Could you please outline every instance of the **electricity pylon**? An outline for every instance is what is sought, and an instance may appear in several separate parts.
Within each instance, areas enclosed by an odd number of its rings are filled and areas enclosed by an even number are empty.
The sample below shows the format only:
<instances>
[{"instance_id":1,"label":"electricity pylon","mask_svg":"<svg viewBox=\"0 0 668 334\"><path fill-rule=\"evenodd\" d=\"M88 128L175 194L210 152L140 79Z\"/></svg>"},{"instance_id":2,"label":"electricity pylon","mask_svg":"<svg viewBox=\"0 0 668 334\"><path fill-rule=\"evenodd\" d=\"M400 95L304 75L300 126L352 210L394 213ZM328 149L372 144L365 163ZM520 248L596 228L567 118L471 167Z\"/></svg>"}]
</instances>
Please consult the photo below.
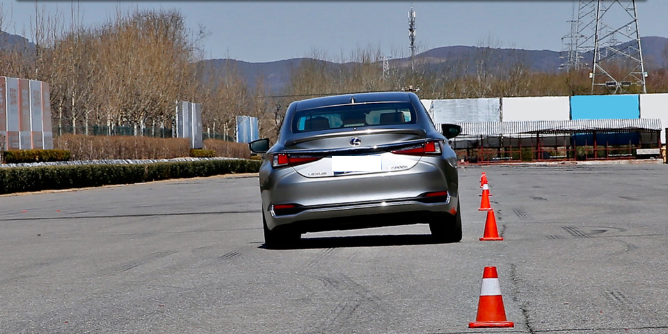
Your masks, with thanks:
<instances>
[{"instance_id":1,"label":"electricity pylon","mask_svg":"<svg viewBox=\"0 0 668 334\"><path fill-rule=\"evenodd\" d=\"M645 79L647 75L644 68L635 0L608 0L586 1L581 0L580 3L590 3L586 8L591 8L591 4L596 1L596 15L594 35L593 61L592 70L589 75L592 81L592 95L598 87L602 87L611 93L629 93L631 87L638 87L639 92L646 93Z\"/></svg>"}]
</instances>

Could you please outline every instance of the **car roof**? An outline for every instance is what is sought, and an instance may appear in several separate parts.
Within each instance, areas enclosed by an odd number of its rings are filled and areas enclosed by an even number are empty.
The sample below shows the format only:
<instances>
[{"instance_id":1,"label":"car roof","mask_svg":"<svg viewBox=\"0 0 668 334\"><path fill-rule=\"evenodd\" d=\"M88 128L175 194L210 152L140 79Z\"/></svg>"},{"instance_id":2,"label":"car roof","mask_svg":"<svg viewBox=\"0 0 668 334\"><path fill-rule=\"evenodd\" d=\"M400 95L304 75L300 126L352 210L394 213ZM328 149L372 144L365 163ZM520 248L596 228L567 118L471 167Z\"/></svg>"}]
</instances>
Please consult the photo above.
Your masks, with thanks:
<instances>
[{"instance_id":1,"label":"car roof","mask_svg":"<svg viewBox=\"0 0 668 334\"><path fill-rule=\"evenodd\" d=\"M295 111L317 108L327 106L349 104L354 100L354 103L381 102L410 102L410 94L414 94L407 92L375 92L371 93L362 93L331 96L303 100L295 102Z\"/></svg>"}]
</instances>

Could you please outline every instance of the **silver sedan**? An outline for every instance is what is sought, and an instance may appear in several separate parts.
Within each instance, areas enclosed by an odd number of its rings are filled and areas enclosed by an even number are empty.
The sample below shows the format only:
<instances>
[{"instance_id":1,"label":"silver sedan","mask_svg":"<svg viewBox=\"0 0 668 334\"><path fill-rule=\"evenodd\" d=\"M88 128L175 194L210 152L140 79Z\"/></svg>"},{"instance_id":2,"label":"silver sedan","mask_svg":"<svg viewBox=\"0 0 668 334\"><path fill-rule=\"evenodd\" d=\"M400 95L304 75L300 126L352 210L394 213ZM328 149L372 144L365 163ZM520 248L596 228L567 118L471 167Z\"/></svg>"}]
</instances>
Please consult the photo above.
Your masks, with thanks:
<instances>
[{"instance_id":1,"label":"silver sedan","mask_svg":"<svg viewBox=\"0 0 668 334\"><path fill-rule=\"evenodd\" d=\"M438 132L416 94L407 92L382 92L332 96L293 102L289 106L276 143L270 147L268 139L261 139L248 144L252 152L264 154L259 173L265 243L267 248L281 248L296 245L302 233L423 223L428 223L433 237L442 242L459 242L462 237L461 217L459 207L457 163L456 157L447 140L457 136L462 128L456 125L443 125L444 134Z\"/></svg>"}]
</instances>

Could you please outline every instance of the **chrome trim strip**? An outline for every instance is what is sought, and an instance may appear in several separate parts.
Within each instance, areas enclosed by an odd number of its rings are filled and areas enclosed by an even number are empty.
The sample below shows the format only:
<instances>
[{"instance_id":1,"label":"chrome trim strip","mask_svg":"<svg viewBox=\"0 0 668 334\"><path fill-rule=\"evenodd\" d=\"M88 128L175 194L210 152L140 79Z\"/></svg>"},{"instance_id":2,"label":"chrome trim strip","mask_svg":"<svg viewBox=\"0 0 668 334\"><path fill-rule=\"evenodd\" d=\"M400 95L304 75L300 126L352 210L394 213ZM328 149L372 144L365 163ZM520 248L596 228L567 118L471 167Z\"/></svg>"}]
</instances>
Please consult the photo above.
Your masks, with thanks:
<instances>
[{"instance_id":1,"label":"chrome trim strip","mask_svg":"<svg viewBox=\"0 0 668 334\"><path fill-rule=\"evenodd\" d=\"M410 199L390 200L369 202L357 204L348 203L344 203L340 205L333 204L324 206L316 206L311 208L307 207L303 207L303 210L295 214L289 215L284 215L276 216L272 204L270 211L271 215L275 218L292 217L303 213L312 212L318 212L337 211L359 209L382 207L419 204L428 205L432 204L443 205L450 204L451 197L448 191L446 201L442 202L426 203L419 200L429 197Z\"/></svg>"}]
</instances>

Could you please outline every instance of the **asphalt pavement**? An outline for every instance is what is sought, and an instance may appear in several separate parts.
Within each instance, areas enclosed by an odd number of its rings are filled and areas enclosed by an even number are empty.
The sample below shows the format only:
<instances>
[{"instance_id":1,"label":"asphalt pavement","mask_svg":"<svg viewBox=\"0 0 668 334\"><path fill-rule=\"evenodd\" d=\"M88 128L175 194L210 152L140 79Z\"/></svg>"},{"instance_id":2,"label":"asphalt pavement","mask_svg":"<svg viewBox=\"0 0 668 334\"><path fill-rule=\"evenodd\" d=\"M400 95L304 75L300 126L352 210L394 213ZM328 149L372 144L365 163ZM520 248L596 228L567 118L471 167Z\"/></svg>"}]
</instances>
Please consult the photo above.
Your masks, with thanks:
<instances>
[{"instance_id":1,"label":"asphalt pavement","mask_svg":"<svg viewBox=\"0 0 668 334\"><path fill-rule=\"evenodd\" d=\"M427 225L418 225L306 234L296 249L268 250L263 246L258 179L252 175L177 180L90 189L0 196L0 333L492 333L636 333L649 334L668 333L668 256L667 165L524 165L459 168L464 236L461 243L445 244L432 242ZM496 266L507 318L515 323L514 329L469 329L468 324L476 320L484 266ZM481 201L480 174L487 174L498 230L504 241L482 241L487 213L478 210Z\"/></svg>"}]
</instances>

